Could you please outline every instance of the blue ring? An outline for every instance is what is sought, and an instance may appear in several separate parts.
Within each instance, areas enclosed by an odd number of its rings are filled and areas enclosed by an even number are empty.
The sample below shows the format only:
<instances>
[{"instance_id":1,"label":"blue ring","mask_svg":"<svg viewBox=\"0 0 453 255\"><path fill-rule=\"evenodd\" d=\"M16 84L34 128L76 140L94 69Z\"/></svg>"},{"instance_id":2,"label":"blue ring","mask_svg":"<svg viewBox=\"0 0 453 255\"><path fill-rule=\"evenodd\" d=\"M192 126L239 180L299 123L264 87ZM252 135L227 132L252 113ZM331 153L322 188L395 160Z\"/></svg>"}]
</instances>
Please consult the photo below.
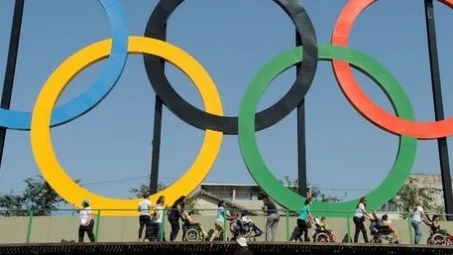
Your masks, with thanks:
<instances>
[{"instance_id":1,"label":"blue ring","mask_svg":"<svg viewBox=\"0 0 453 255\"><path fill-rule=\"evenodd\" d=\"M108 60L100 75L92 85L82 94L63 105L54 109L52 113L51 126L52 127L66 123L84 114L93 108L105 98L113 88L120 77L127 60L128 52L128 34L126 22L126 17L122 7L117 0L98 0L109 18L113 40L111 52ZM10 129L25 130L30 130L31 124L32 112L27 112L13 111L6 109L0 108L0 126Z\"/></svg>"}]
</instances>

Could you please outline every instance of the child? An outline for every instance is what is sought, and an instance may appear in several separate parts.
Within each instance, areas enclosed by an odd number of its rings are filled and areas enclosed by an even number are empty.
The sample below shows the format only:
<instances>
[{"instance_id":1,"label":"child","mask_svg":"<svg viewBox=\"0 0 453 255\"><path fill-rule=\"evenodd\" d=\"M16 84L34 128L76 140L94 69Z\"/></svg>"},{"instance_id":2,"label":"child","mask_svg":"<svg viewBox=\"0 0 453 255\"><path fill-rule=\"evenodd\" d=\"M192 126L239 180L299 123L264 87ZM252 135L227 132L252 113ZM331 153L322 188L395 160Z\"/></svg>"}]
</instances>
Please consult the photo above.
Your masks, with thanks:
<instances>
[{"instance_id":1,"label":"child","mask_svg":"<svg viewBox=\"0 0 453 255\"><path fill-rule=\"evenodd\" d=\"M192 211L187 212L189 213L183 213L185 214L183 226L182 225L183 231L183 241L185 238L186 232L187 232L189 228L193 228L193 227L197 228L202 231L205 236L207 236L207 234L199 223L195 221L194 214L196 214Z\"/></svg>"},{"instance_id":2,"label":"child","mask_svg":"<svg viewBox=\"0 0 453 255\"><path fill-rule=\"evenodd\" d=\"M239 213L238 213L234 211L230 211L231 221L230 226L230 230L233 235L233 239L236 240L241 236L245 234L244 227L244 217L240 216Z\"/></svg>"},{"instance_id":3,"label":"child","mask_svg":"<svg viewBox=\"0 0 453 255\"><path fill-rule=\"evenodd\" d=\"M321 217L321 219L320 226L321 230L325 231L329 231L327 229L328 226L327 221L325 217Z\"/></svg>"},{"instance_id":4,"label":"child","mask_svg":"<svg viewBox=\"0 0 453 255\"><path fill-rule=\"evenodd\" d=\"M243 213L241 216L240 220L241 220L243 224L253 223L253 221L249 218L247 214Z\"/></svg>"},{"instance_id":5,"label":"child","mask_svg":"<svg viewBox=\"0 0 453 255\"><path fill-rule=\"evenodd\" d=\"M448 236L449 234L447 230L443 229L440 228L440 220L438 215L433 215L432 219L431 220L428 225L430 227L432 234L438 233L443 235Z\"/></svg>"},{"instance_id":6,"label":"child","mask_svg":"<svg viewBox=\"0 0 453 255\"><path fill-rule=\"evenodd\" d=\"M326 217L321 217L321 219L319 222L318 218L315 218L316 229L315 230L312 237L314 239L318 233L323 232L328 233L331 231L329 230L328 229L328 225Z\"/></svg>"},{"instance_id":7,"label":"child","mask_svg":"<svg viewBox=\"0 0 453 255\"><path fill-rule=\"evenodd\" d=\"M256 237L254 238L261 236L263 233L263 231L256 226L252 220L252 219L249 218L247 214L243 213L240 219L242 224L242 228L244 226L248 226L253 233L254 233L253 237Z\"/></svg>"}]
</instances>

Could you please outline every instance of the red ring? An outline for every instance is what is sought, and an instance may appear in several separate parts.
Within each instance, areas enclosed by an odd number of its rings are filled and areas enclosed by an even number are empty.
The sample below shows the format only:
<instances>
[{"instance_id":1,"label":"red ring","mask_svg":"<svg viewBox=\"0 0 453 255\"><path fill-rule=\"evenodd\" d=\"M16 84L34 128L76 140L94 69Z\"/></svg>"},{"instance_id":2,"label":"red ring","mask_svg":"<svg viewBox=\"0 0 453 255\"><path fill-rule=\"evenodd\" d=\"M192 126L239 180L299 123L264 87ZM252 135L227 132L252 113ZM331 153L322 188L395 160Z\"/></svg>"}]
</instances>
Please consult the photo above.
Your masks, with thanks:
<instances>
[{"instance_id":1,"label":"red ring","mask_svg":"<svg viewBox=\"0 0 453 255\"><path fill-rule=\"evenodd\" d=\"M389 132L400 135L408 136L420 139L434 139L453 135L453 118L449 118L441 121L425 122L420 122L405 120L390 113L380 107L371 100L360 87L353 75L351 68L347 62L336 60L332 60L332 64L336 78L341 89L346 97L355 108L365 117L375 124ZM357 18L365 9L377 0L350 0L342 11L335 25L331 40L333 45L347 46L350 32L354 23ZM453 0L438 0L442 3L453 9Z\"/></svg>"}]
</instances>

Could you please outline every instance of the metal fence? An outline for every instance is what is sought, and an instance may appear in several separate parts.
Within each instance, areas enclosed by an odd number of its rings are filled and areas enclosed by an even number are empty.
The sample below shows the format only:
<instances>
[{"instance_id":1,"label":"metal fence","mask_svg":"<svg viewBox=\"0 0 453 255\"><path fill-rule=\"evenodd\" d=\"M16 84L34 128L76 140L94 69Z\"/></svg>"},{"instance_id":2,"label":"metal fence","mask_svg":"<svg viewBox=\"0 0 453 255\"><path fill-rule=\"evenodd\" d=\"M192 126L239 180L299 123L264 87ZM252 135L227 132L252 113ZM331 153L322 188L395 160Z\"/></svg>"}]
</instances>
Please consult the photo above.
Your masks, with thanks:
<instances>
[{"instance_id":1,"label":"metal fence","mask_svg":"<svg viewBox=\"0 0 453 255\"><path fill-rule=\"evenodd\" d=\"M0 218L0 229L5 230L0 232L0 243L50 243L70 241L78 242L79 217L75 210L59 210L48 216L35 216L33 211L19 214L24 216L19 216L11 211L1 211L2 215L7 215ZM93 209L95 223L94 228L96 242L129 242L138 240L138 217L124 216L103 216L103 209ZM337 213L335 217L327 217L328 228L336 235L335 242L353 242L355 227L352 219L355 212ZM391 212L376 212L378 218L387 213L392 220L393 226L398 232L398 238L401 243L413 244L413 230L411 225L410 218L403 219L399 213ZM297 225L297 215L291 211L279 210L280 217L278 224L275 241L290 241L291 234ZM214 229L217 213L217 209L196 209L195 220L206 230ZM266 229L266 217L262 211L247 210L247 214L256 226L264 232L261 236L257 237L256 242L265 241ZM162 223L163 230L163 238L168 241L171 228L166 214ZM231 221L224 221L223 241L232 236L230 228ZM428 225L422 227L423 238L422 242L425 243L430 234ZM453 229L453 223L443 221L441 225L443 229ZM369 240L373 238L370 232L370 221L366 221L365 225L367 229ZM312 212L312 216L322 218L323 212ZM182 230L181 228L175 241L182 241ZM314 226L309 231L309 236L312 240L312 234L315 230ZM363 242L362 233L358 242ZM233 210L239 214L244 213L239 210ZM127 210L114 210L118 212ZM164 213L169 213L168 209Z\"/></svg>"}]
</instances>

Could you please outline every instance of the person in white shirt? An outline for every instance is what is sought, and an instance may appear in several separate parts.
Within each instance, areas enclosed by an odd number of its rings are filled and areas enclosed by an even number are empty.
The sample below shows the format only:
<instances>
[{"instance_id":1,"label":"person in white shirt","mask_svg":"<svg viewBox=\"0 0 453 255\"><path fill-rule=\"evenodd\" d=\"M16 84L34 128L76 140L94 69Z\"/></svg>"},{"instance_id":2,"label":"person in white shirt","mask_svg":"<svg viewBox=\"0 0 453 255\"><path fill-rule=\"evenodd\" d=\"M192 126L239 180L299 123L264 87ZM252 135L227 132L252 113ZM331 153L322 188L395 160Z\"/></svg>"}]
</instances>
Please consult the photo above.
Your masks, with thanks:
<instances>
[{"instance_id":1,"label":"person in white shirt","mask_svg":"<svg viewBox=\"0 0 453 255\"><path fill-rule=\"evenodd\" d=\"M144 239L150 239L145 235L142 240L143 232L144 228L146 227L145 233L148 233L151 226L151 219L150 212L152 207L152 203L149 199L149 194L145 194L143 197L143 200L139 203L138 208L139 213L140 211L139 222L139 226L138 241L144 241Z\"/></svg>"},{"instance_id":2,"label":"person in white shirt","mask_svg":"<svg viewBox=\"0 0 453 255\"><path fill-rule=\"evenodd\" d=\"M355 243L357 243L360 232L362 232L363 238L365 242L365 243L369 243L366 229L364 223L366 219L372 219L372 215L371 217L366 211L366 201L367 201L366 197L362 197L356 207L356 212L353 218L353 221L355 225L354 242Z\"/></svg>"},{"instance_id":3,"label":"person in white shirt","mask_svg":"<svg viewBox=\"0 0 453 255\"><path fill-rule=\"evenodd\" d=\"M152 229L153 231L152 235L152 239L149 241L155 241L155 240L159 241L163 241L163 230L162 223L164 211L165 198L164 196L160 196L157 201L156 203L155 210L153 216L153 220Z\"/></svg>"},{"instance_id":4,"label":"person in white shirt","mask_svg":"<svg viewBox=\"0 0 453 255\"><path fill-rule=\"evenodd\" d=\"M82 201L82 208L84 209L78 210L79 216L79 223L78 238L79 243L81 243L84 241L84 237L85 233L86 232L89 238L90 242L95 242L95 237L93 232L94 222L92 211L89 204L89 201L85 199L85 200Z\"/></svg>"},{"instance_id":5,"label":"person in white shirt","mask_svg":"<svg viewBox=\"0 0 453 255\"><path fill-rule=\"evenodd\" d=\"M416 206L413 211L411 222L411 224L414 230L414 243L418 245L422 237L421 227L420 226L422 222L429 222L424 213L423 206L422 208L422 203L418 202Z\"/></svg>"}]
</instances>

